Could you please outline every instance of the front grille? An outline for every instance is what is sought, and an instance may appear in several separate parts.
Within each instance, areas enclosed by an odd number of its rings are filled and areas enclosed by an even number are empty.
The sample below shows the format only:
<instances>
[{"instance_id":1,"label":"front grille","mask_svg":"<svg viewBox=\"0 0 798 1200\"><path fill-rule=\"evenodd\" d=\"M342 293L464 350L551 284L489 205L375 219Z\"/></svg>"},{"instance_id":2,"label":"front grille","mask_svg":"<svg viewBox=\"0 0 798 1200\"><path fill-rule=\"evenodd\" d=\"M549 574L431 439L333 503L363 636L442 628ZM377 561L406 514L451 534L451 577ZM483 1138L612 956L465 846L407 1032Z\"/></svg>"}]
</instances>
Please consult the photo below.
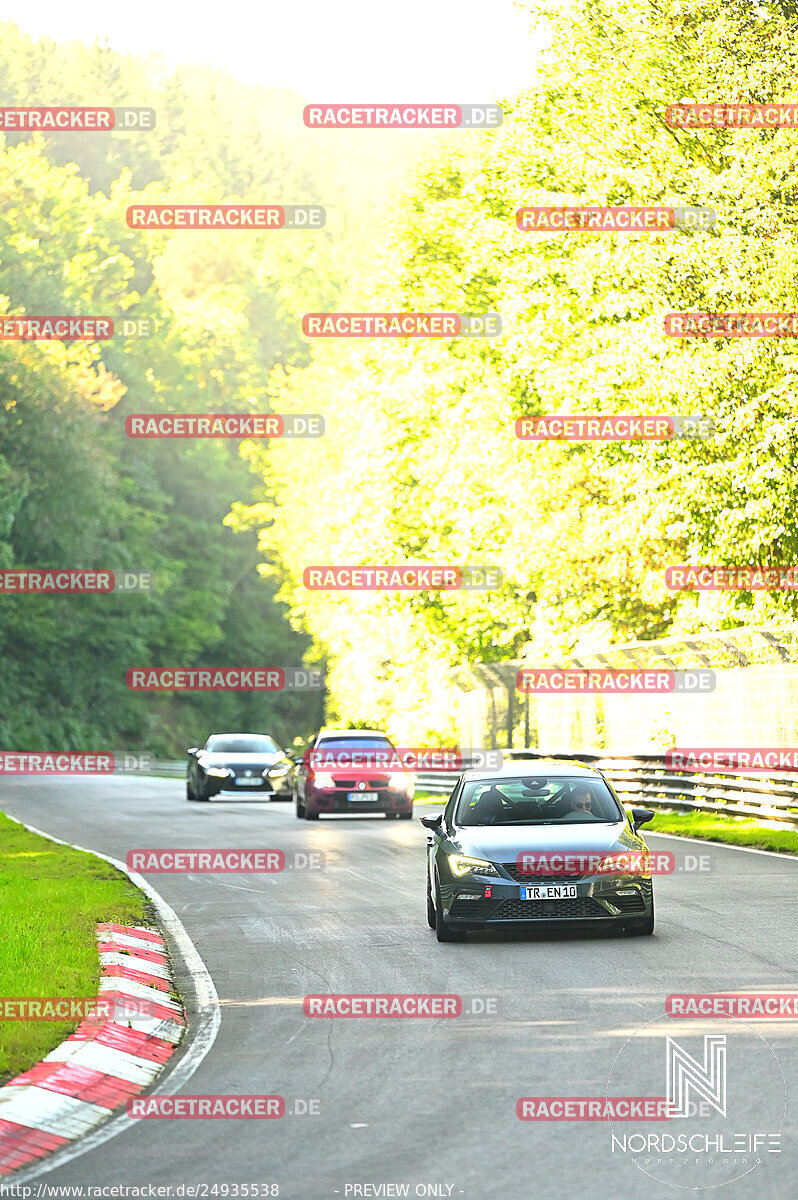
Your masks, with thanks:
<instances>
[{"instance_id":1,"label":"front grille","mask_svg":"<svg viewBox=\"0 0 798 1200\"><path fill-rule=\"evenodd\" d=\"M360 790L358 784L363 780L348 779L333 777L333 781L336 787L345 788L352 791ZM388 778L385 776L375 776L366 781L367 786L365 790L369 790L388 787Z\"/></svg>"},{"instance_id":2,"label":"front grille","mask_svg":"<svg viewBox=\"0 0 798 1200\"><path fill-rule=\"evenodd\" d=\"M607 911L591 897L579 897L572 899L539 901L507 900L502 902L491 918L496 920L577 919L609 916Z\"/></svg>"},{"instance_id":3,"label":"front grille","mask_svg":"<svg viewBox=\"0 0 798 1200\"><path fill-rule=\"evenodd\" d=\"M518 882L532 885L558 883L572 883L582 877L583 872L575 872L569 876L562 873L543 875L535 875L527 873L520 869L516 862L501 864L511 877Z\"/></svg>"},{"instance_id":4,"label":"front grille","mask_svg":"<svg viewBox=\"0 0 798 1200\"><path fill-rule=\"evenodd\" d=\"M608 894L604 897L624 913L645 913L645 901L642 895L626 896L621 896Z\"/></svg>"}]
</instances>

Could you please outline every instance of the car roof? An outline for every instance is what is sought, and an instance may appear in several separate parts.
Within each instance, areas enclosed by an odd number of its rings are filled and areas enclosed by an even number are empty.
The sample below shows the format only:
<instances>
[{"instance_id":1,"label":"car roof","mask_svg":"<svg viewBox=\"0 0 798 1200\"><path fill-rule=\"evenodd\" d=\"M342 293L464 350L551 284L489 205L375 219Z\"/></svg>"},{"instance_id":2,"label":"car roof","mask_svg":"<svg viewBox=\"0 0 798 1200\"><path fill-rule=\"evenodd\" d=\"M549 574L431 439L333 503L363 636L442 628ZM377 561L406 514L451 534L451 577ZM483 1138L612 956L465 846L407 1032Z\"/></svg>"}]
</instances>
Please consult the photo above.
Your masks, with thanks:
<instances>
[{"instance_id":1,"label":"car roof","mask_svg":"<svg viewBox=\"0 0 798 1200\"><path fill-rule=\"evenodd\" d=\"M536 758L534 759L516 759L504 762L500 768L474 768L464 771L466 780L498 779L511 777L528 776L539 774L553 777L568 776L583 777L587 779L604 779L598 768L581 762L554 759Z\"/></svg>"},{"instance_id":2,"label":"car roof","mask_svg":"<svg viewBox=\"0 0 798 1200\"><path fill-rule=\"evenodd\" d=\"M230 733L210 733L207 740L218 737L225 738L258 738L267 737L271 740L275 740L270 735L261 733L241 732L234 732Z\"/></svg>"},{"instance_id":3,"label":"car roof","mask_svg":"<svg viewBox=\"0 0 798 1200\"><path fill-rule=\"evenodd\" d=\"M317 738L326 737L324 738L342 736L351 737L355 736L370 737L381 737L387 739L387 734L380 730L368 729L335 728L331 727L325 727L318 732Z\"/></svg>"}]
</instances>

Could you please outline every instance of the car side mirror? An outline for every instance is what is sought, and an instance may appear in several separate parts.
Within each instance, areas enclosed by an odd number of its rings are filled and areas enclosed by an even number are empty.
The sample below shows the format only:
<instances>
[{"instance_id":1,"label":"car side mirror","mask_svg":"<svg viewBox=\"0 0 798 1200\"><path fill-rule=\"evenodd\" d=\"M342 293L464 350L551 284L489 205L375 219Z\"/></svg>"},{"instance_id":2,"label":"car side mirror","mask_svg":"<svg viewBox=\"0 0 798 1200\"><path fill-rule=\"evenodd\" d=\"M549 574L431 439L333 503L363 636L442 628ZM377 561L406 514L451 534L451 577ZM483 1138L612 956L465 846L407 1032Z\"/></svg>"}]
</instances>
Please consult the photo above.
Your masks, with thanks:
<instances>
[{"instance_id":1,"label":"car side mirror","mask_svg":"<svg viewBox=\"0 0 798 1200\"><path fill-rule=\"evenodd\" d=\"M195 747L187 749L187 754L190 756L196 756L199 752L199 748Z\"/></svg>"},{"instance_id":2,"label":"car side mirror","mask_svg":"<svg viewBox=\"0 0 798 1200\"><path fill-rule=\"evenodd\" d=\"M645 808L632 808L631 813L633 828L636 831L642 825L652 820L655 815L655 811Z\"/></svg>"},{"instance_id":3,"label":"car side mirror","mask_svg":"<svg viewBox=\"0 0 798 1200\"><path fill-rule=\"evenodd\" d=\"M427 816L420 818L421 823L427 828L439 833L442 832L442 827L443 815L442 813L435 817Z\"/></svg>"}]
</instances>

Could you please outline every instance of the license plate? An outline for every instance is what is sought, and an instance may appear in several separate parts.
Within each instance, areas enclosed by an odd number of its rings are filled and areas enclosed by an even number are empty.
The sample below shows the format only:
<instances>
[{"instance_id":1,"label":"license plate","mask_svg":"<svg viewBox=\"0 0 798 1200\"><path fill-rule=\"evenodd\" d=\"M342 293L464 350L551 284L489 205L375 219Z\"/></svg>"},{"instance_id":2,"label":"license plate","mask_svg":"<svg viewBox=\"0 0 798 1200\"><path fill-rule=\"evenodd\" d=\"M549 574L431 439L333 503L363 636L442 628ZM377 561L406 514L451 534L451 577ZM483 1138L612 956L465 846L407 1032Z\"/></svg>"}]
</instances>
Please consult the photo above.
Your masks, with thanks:
<instances>
[{"instance_id":1,"label":"license plate","mask_svg":"<svg viewBox=\"0 0 798 1200\"><path fill-rule=\"evenodd\" d=\"M527 886L521 888L521 899L532 900L552 900L577 898L577 885L542 885L540 886Z\"/></svg>"},{"instance_id":2,"label":"license plate","mask_svg":"<svg viewBox=\"0 0 798 1200\"><path fill-rule=\"evenodd\" d=\"M258 787L262 785L263 781L262 779L237 778L235 783L239 786L250 787Z\"/></svg>"},{"instance_id":3,"label":"license plate","mask_svg":"<svg viewBox=\"0 0 798 1200\"><path fill-rule=\"evenodd\" d=\"M357 792L353 793L348 793L348 802L373 802L376 798L375 793L361 792Z\"/></svg>"}]
</instances>

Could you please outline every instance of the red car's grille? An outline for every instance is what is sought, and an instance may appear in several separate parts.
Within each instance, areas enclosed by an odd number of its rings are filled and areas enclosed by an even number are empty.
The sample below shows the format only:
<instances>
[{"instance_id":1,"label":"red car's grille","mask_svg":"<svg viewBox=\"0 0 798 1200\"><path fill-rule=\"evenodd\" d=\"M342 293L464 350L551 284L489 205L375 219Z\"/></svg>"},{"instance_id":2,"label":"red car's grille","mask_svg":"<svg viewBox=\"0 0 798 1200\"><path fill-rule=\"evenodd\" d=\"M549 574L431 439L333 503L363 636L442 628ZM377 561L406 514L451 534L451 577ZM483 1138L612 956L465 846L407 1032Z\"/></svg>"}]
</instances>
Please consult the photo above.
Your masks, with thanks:
<instances>
[{"instance_id":1,"label":"red car's grille","mask_svg":"<svg viewBox=\"0 0 798 1200\"><path fill-rule=\"evenodd\" d=\"M388 776L373 776L365 780L361 777L360 779L350 779L334 776L333 781L336 787L345 788L349 790L372 790L378 788L384 788L388 786ZM360 789L359 784L365 782L366 784L366 789Z\"/></svg>"}]
</instances>

